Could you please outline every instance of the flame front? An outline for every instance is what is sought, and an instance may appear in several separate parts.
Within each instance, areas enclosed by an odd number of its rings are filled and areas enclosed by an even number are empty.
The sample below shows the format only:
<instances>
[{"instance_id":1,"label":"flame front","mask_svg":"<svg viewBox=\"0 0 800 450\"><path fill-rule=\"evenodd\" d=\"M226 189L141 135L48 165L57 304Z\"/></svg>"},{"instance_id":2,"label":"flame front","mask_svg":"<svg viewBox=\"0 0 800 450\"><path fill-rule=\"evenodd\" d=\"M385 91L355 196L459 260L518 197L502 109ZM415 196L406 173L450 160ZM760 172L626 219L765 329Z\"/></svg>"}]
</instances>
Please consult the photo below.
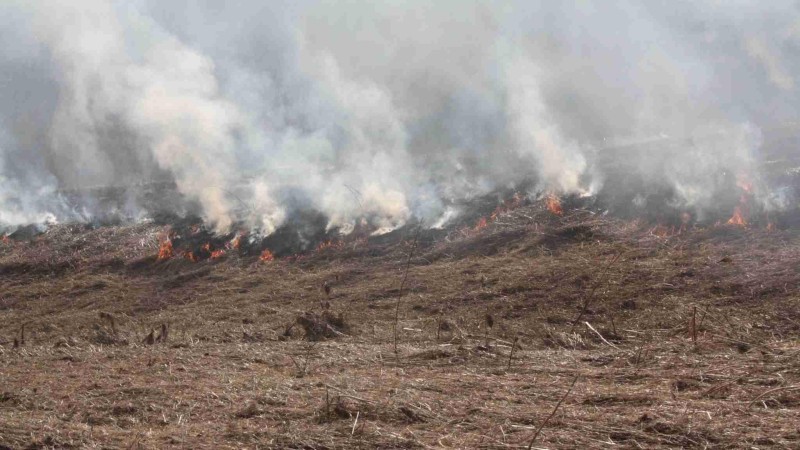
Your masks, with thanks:
<instances>
[{"instance_id":1,"label":"flame front","mask_svg":"<svg viewBox=\"0 0 800 450\"><path fill-rule=\"evenodd\" d=\"M471 236L476 234L487 227L491 223L497 220L502 214L510 212L523 205L524 197L518 193L515 193L513 197L505 201L500 205L496 207L488 217L481 217L472 228L465 228L461 230L462 235L467 236Z\"/></svg>"},{"instance_id":2,"label":"flame front","mask_svg":"<svg viewBox=\"0 0 800 450\"><path fill-rule=\"evenodd\" d=\"M742 213L742 209L739 205L734 208L734 212L731 218L727 222L728 225L743 226L741 227L747 226L747 222L744 217Z\"/></svg>"},{"instance_id":3,"label":"flame front","mask_svg":"<svg viewBox=\"0 0 800 450\"><path fill-rule=\"evenodd\" d=\"M241 242L243 237L243 234L236 234L236 235L228 244L228 248L233 248L231 249L239 250L241 246Z\"/></svg>"},{"instance_id":4,"label":"flame front","mask_svg":"<svg viewBox=\"0 0 800 450\"><path fill-rule=\"evenodd\" d=\"M754 187L750 176L746 174L738 174L736 184L741 191L739 202L739 205L735 206L732 216L726 223L730 225L745 227L748 225L746 218L749 212L749 201L754 192Z\"/></svg>"},{"instance_id":5,"label":"flame front","mask_svg":"<svg viewBox=\"0 0 800 450\"><path fill-rule=\"evenodd\" d=\"M174 252L173 245L171 239L167 239L163 241L159 249L157 260L161 261L169 259L174 256Z\"/></svg>"},{"instance_id":6,"label":"flame front","mask_svg":"<svg viewBox=\"0 0 800 450\"><path fill-rule=\"evenodd\" d=\"M259 258L260 261L267 262L273 261L275 259L273 254L272 253L269 249L265 249L261 254Z\"/></svg>"},{"instance_id":7,"label":"flame front","mask_svg":"<svg viewBox=\"0 0 800 450\"><path fill-rule=\"evenodd\" d=\"M546 206L549 211L554 214L559 216L563 214L563 209L560 200L556 195L552 194L548 194L546 198Z\"/></svg>"},{"instance_id":8,"label":"flame front","mask_svg":"<svg viewBox=\"0 0 800 450\"><path fill-rule=\"evenodd\" d=\"M344 247L344 243L341 241L329 240L321 243L317 246L316 251L319 252L323 251L327 249L340 249Z\"/></svg>"}]
</instances>

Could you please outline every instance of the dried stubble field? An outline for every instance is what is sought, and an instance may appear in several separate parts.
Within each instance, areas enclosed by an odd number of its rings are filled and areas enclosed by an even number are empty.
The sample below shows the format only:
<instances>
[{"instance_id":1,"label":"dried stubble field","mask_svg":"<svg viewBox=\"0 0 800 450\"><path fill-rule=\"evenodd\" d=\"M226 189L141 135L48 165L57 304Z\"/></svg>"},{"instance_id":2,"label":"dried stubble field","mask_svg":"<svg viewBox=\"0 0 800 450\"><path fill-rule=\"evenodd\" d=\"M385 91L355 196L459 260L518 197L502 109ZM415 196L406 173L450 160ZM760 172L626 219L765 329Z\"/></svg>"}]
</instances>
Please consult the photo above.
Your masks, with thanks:
<instances>
[{"instance_id":1,"label":"dried stubble field","mask_svg":"<svg viewBox=\"0 0 800 450\"><path fill-rule=\"evenodd\" d=\"M177 258L157 262L159 226L97 227L57 226L29 241L0 243L0 448L528 448L573 448L800 448L800 234L791 230L766 230L724 225L667 235L641 223L603 218L578 209L558 217L533 204L502 214L481 230L453 231L446 237L414 241L413 229L396 233L396 238L334 246L297 260L283 259L267 262L238 254L196 263ZM407 282L400 291L408 260Z\"/></svg>"}]
</instances>

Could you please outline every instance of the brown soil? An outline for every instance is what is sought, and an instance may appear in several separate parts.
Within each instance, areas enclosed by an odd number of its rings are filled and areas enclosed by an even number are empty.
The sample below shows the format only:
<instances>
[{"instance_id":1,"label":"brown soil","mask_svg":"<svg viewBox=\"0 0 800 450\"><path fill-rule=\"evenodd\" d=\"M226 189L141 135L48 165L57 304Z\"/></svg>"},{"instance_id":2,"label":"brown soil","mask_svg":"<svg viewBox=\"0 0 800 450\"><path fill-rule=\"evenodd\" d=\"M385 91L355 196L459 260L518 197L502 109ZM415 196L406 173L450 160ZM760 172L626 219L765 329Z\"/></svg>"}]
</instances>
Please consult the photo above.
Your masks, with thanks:
<instances>
[{"instance_id":1,"label":"brown soil","mask_svg":"<svg viewBox=\"0 0 800 450\"><path fill-rule=\"evenodd\" d=\"M543 423L533 448L800 448L800 236L795 230L766 230L724 226L694 229L666 237L657 236L652 226L610 219L577 209L556 217L535 204L501 214L483 230L452 231L445 237L418 240L403 291L400 286L414 238L413 229L386 238L335 246L301 258L260 262L257 256L236 255L195 263L179 258L156 262L162 228L152 225L92 229L61 225L29 241L0 243L0 448L525 448ZM577 375L577 382L551 418L546 421Z\"/></svg>"}]
</instances>

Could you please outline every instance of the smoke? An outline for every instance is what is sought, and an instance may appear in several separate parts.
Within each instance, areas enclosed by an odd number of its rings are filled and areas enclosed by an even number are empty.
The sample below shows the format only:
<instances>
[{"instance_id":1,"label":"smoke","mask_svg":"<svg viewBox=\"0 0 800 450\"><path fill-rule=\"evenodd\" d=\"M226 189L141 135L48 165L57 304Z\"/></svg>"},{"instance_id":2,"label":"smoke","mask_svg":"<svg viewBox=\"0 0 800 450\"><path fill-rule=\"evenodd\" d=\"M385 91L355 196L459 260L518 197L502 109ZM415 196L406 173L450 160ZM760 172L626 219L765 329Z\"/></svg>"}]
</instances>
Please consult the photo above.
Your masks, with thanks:
<instances>
[{"instance_id":1,"label":"smoke","mask_svg":"<svg viewBox=\"0 0 800 450\"><path fill-rule=\"evenodd\" d=\"M88 220L101 213L98 202L66 203L63 191L104 186L126 186L149 181L173 181L186 202L198 204L205 221L221 233L240 223L269 235L298 209L313 208L325 214L331 226L347 231L366 219L376 230L391 230L415 216L437 225L454 216L453 204L471 197L533 181L531 193L587 194L612 193L634 208L647 202L647 193L668 190L672 206L702 215L735 180L748 179L765 208L786 207L786 199L777 202L759 170L765 129L800 120L795 74L800 73L800 10L794 1L595 2L479 1L403 2L323 1L268 2L244 1L229 5L213 1L35 2L8 0L0 8L0 224L11 226L48 220ZM626 197L618 193L631 187L620 181L620 172L645 181ZM636 156L615 160L618 148L632 149ZM129 205L126 215L142 215Z\"/></svg>"}]
</instances>

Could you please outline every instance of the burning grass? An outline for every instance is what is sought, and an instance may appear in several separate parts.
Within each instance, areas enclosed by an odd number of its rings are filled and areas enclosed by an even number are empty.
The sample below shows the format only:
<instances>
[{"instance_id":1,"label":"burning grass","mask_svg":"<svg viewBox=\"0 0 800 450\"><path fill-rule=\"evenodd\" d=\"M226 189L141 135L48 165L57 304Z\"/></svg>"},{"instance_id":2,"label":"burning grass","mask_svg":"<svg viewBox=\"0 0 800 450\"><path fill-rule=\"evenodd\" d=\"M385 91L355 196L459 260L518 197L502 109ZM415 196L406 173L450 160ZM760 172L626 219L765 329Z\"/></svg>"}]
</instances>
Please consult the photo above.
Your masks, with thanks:
<instances>
[{"instance_id":1,"label":"burning grass","mask_svg":"<svg viewBox=\"0 0 800 450\"><path fill-rule=\"evenodd\" d=\"M170 259L174 256L174 250L173 245L171 239L167 238L169 239L164 240L159 248L157 260L162 261Z\"/></svg>"},{"instance_id":2,"label":"burning grass","mask_svg":"<svg viewBox=\"0 0 800 450\"><path fill-rule=\"evenodd\" d=\"M259 258L260 261L265 262L269 262L274 260L275 259L273 254L272 253L269 249L265 249L261 254Z\"/></svg>"},{"instance_id":3,"label":"burning grass","mask_svg":"<svg viewBox=\"0 0 800 450\"><path fill-rule=\"evenodd\" d=\"M458 238L421 234L397 311L400 275L404 269L413 235L407 230L354 245L332 246L295 258L238 252L230 235L215 241L197 230L191 243L197 250L226 250L225 256L199 265L179 257L160 259L163 229L153 225L96 229L54 228L35 239L0 248L0 265L4 291L0 299L0 444L11 447L266 448L526 448L539 428L535 448L667 448L798 447L800 440L796 422L800 405L800 332L797 287L800 277L800 237L792 230L723 225L656 232L653 224L621 221L565 206L559 216L542 204L523 205L501 212L478 233ZM396 310L399 352L392 347Z\"/></svg>"}]
</instances>

